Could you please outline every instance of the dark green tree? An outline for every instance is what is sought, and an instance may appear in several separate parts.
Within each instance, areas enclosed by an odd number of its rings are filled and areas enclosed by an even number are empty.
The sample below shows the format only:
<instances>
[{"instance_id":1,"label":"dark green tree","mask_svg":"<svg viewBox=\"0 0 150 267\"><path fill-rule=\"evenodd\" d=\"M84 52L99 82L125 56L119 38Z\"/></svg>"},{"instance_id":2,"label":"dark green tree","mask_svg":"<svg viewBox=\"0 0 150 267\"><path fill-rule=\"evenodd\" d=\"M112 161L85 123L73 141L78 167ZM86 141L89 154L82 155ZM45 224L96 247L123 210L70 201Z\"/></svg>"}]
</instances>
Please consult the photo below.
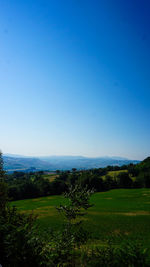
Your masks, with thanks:
<instances>
[{"instance_id":1,"label":"dark green tree","mask_svg":"<svg viewBox=\"0 0 150 267\"><path fill-rule=\"evenodd\" d=\"M41 252L43 247L43 244L37 232L35 224L35 217L33 214L27 215L19 213L16 208L9 205L7 193L7 185L4 179L5 179L3 165L2 153L0 153L0 264L4 267L9 267L13 266L17 267L21 266L24 267L29 266L27 267L34 266L47 266L46 264L42 265L45 259L45 256L41 256Z\"/></svg>"},{"instance_id":2,"label":"dark green tree","mask_svg":"<svg viewBox=\"0 0 150 267\"><path fill-rule=\"evenodd\" d=\"M85 215L85 211L92 206L89 201L90 199L90 197L93 192L93 190L88 189L86 185L83 189L79 184L77 184L73 187L74 186L70 186L68 192L67 191L64 195L69 201L69 203L65 205L60 205L60 207L56 207L58 211L63 213L64 216L68 223L73 224L75 224L76 219L84 215Z\"/></svg>"},{"instance_id":3,"label":"dark green tree","mask_svg":"<svg viewBox=\"0 0 150 267\"><path fill-rule=\"evenodd\" d=\"M5 173L3 167L3 160L2 153L0 150L0 181L3 181L4 179L4 175Z\"/></svg>"},{"instance_id":4,"label":"dark green tree","mask_svg":"<svg viewBox=\"0 0 150 267\"><path fill-rule=\"evenodd\" d=\"M57 209L59 212L63 214L65 221L64 228L60 235L61 236L57 235L55 236L59 237L55 242L55 249L57 252L57 258L56 260L57 266L76 266L71 264L73 263L75 259L74 260L75 255L74 254L76 250L74 248L77 246L79 246L87 241L89 234L82 226L82 222L81 218L86 214L87 209L91 207L92 206L89 201L90 197L93 192L93 191L88 189L86 185L83 189L79 184L74 185L76 186L70 186L68 190L64 195L66 199L66 204L60 205Z\"/></svg>"},{"instance_id":5,"label":"dark green tree","mask_svg":"<svg viewBox=\"0 0 150 267\"><path fill-rule=\"evenodd\" d=\"M1 216L4 212L5 214L5 210L8 199L7 194L7 184L5 182L5 173L3 169L3 160L2 153L0 150L0 214Z\"/></svg>"},{"instance_id":6,"label":"dark green tree","mask_svg":"<svg viewBox=\"0 0 150 267\"><path fill-rule=\"evenodd\" d=\"M132 187L133 182L132 181L132 180L129 176L128 172L120 172L118 176L117 175L118 186L121 188L128 188Z\"/></svg>"}]
</instances>

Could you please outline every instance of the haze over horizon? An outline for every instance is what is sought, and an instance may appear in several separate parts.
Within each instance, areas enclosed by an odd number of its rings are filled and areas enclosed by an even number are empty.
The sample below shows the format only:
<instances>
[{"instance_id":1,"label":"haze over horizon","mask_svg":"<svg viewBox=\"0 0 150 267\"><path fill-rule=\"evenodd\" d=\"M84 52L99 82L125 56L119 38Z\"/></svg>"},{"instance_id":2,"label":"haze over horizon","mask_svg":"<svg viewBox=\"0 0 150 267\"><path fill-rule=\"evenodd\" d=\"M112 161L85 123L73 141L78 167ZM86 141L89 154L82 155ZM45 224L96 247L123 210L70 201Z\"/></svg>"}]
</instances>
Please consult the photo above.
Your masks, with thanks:
<instances>
[{"instance_id":1,"label":"haze over horizon","mask_svg":"<svg viewBox=\"0 0 150 267\"><path fill-rule=\"evenodd\" d=\"M87 158L106 158L107 159L111 158L122 159L126 160L124 159L131 160L129 159L134 160L138 160L140 159L133 158L121 157L123 156L105 155L89 156L84 155L72 154L73 155L65 154L55 154L57 155L51 154L46 154L46 155L44 154L38 155L30 153L32 154L22 154L8 153L4 153L2 154L6 156L10 157L8 156L19 157L33 157L37 158L52 157L74 157L78 158L76 157ZM145 158L141 159L139 160L144 160Z\"/></svg>"},{"instance_id":2,"label":"haze over horizon","mask_svg":"<svg viewBox=\"0 0 150 267\"><path fill-rule=\"evenodd\" d=\"M0 133L0 148L3 153L19 154L27 156L74 155L93 157L112 156L123 157L131 159L142 160L150 155L150 66L150 35L149 31L150 25L150 2L146 0L142 1L129 0L125 1L114 0L90 1L81 1L67 0L63 1L33 0L20 1L2 0L0 4L0 97L1 101L0 110L1 114Z\"/></svg>"}]
</instances>

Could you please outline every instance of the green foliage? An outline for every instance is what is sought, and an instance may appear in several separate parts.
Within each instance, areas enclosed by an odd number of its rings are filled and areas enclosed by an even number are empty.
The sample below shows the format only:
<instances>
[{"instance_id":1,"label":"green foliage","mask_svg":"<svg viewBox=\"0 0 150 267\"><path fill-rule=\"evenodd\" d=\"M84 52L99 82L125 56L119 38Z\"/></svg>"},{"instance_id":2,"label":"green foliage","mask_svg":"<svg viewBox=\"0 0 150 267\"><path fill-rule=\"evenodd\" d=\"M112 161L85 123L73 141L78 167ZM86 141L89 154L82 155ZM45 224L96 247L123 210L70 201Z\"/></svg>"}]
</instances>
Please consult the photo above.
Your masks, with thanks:
<instances>
[{"instance_id":1,"label":"green foliage","mask_svg":"<svg viewBox=\"0 0 150 267\"><path fill-rule=\"evenodd\" d=\"M84 188L81 187L81 185L77 184L73 187L72 185L68 190L64 195L65 198L69 199L69 204L67 205L60 205L60 207L57 207L57 210L63 214L69 223L71 223L72 220L76 220L77 218L77 217L85 215L85 212L83 212L84 209L84 211L88 209L88 208L92 206L89 202L90 197L93 192L92 190L87 189L87 186Z\"/></svg>"},{"instance_id":2,"label":"green foliage","mask_svg":"<svg viewBox=\"0 0 150 267\"><path fill-rule=\"evenodd\" d=\"M0 181L0 214L1 214L5 213L5 208L7 204L8 200L8 196L7 195L8 191L7 189L7 185L4 181Z\"/></svg>"},{"instance_id":3,"label":"green foliage","mask_svg":"<svg viewBox=\"0 0 150 267\"><path fill-rule=\"evenodd\" d=\"M93 249L87 249L82 252L82 254L81 259L82 257L81 266L84 262L84 266L89 267L97 267L101 266L120 267L120 266L125 267L130 267L128 266L137 267L142 267L140 266L146 267L150 266L150 264L148 252L143 246L135 241L133 242L131 241L127 242L129 241L122 242L119 246L115 246L110 242L112 241L108 241L106 245L101 247L97 247Z\"/></svg>"},{"instance_id":4,"label":"green foliage","mask_svg":"<svg viewBox=\"0 0 150 267\"><path fill-rule=\"evenodd\" d=\"M135 165L131 164L120 167L116 166L109 166L105 168L93 169L89 170L79 171L73 168L72 172L68 171L60 171L54 174L53 178L51 180L49 174L45 175L43 171L32 173L34 172L29 173L15 172L12 174L7 174L8 194L11 199L15 200L45 196L52 195L58 195L64 193L67 189L68 185L74 186L77 184L81 184L82 188L83 187L87 186L88 190L93 188L95 192L101 192L117 188L140 188L144 187L149 188L150 186L150 163L149 157L142 162Z\"/></svg>"},{"instance_id":5,"label":"green foliage","mask_svg":"<svg viewBox=\"0 0 150 267\"><path fill-rule=\"evenodd\" d=\"M0 192L0 263L4 267L9 267L16 266L14 267L25 266L40 266L42 262L42 258L40 255L40 251L43 246L41 240L38 235L34 225L35 225L35 217L33 214L27 215L19 213L15 207L10 207L8 202L7 191L7 186L4 181L4 177L3 166L4 165L0 164L1 171ZM2 159L0 154L0 160L2 164Z\"/></svg>"},{"instance_id":6,"label":"green foliage","mask_svg":"<svg viewBox=\"0 0 150 267\"><path fill-rule=\"evenodd\" d=\"M48 262L50 262L54 264L51 266L72 266L72 261L73 263L75 255L74 246L75 243L74 238L74 234L71 232L69 227L65 227L62 231L56 232L51 232L49 238L50 241L47 242L47 244L46 248L48 253L46 253L48 256Z\"/></svg>"},{"instance_id":7,"label":"green foliage","mask_svg":"<svg viewBox=\"0 0 150 267\"><path fill-rule=\"evenodd\" d=\"M40 238L35 227L35 217L33 214L27 215L19 213L15 207L10 207L7 200L7 196L4 182L1 182L0 187L0 192L5 192L1 196L0 222L0 263L5 267L5 266L9 267L14 266L16 267L21 266L40 266L39 262L42 262L42 258L40 255L40 251L43 246Z\"/></svg>"},{"instance_id":8,"label":"green foliage","mask_svg":"<svg viewBox=\"0 0 150 267\"><path fill-rule=\"evenodd\" d=\"M74 266L76 259L76 252L75 248L80 242L80 244L85 242L87 234L80 225L82 223L73 223L79 216L83 216L85 214L80 210L87 210L91 205L89 203L89 199L92 192L86 188L82 189L81 187L76 185L75 188L71 187L65 195L66 198L69 199L68 205L62 205L57 209L64 214L67 220L63 230L58 232L54 232L50 234L48 238L42 238L39 236L35 222L36 219L34 215L32 214L27 215L19 213L15 207L10 207L6 199L3 206L3 210L0 210L0 263L5 267L14 266L16 267L23 266ZM5 199L5 194L3 194L3 199Z\"/></svg>"},{"instance_id":9,"label":"green foliage","mask_svg":"<svg viewBox=\"0 0 150 267\"><path fill-rule=\"evenodd\" d=\"M122 188L131 188L132 184L132 179L130 178L128 173L126 172L120 172L118 176L117 175L118 186Z\"/></svg>"},{"instance_id":10,"label":"green foliage","mask_svg":"<svg viewBox=\"0 0 150 267\"><path fill-rule=\"evenodd\" d=\"M3 162L2 153L0 150L0 181L3 181L4 179L4 175L5 173L3 169Z\"/></svg>"},{"instance_id":11,"label":"green foliage","mask_svg":"<svg viewBox=\"0 0 150 267\"><path fill-rule=\"evenodd\" d=\"M75 258L76 258L75 247L76 247L86 242L88 237L88 232L83 229L81 225L81 220L77 221L78 217L84 216L87 209L92 206L89 202L90 197L93 192L86 187L82 188L80 185L76 184L73 188L73 186L69 187L68 192L65 193L65 198L67 198L68 202L68 204L62 204L56 209L61 213L62 213L65 219L65 222L64 227L62 232L56 235L57 239L55 237L55 257L54 262L59 265L64 266L74 266Z\"/></svg>"}]
</instances>

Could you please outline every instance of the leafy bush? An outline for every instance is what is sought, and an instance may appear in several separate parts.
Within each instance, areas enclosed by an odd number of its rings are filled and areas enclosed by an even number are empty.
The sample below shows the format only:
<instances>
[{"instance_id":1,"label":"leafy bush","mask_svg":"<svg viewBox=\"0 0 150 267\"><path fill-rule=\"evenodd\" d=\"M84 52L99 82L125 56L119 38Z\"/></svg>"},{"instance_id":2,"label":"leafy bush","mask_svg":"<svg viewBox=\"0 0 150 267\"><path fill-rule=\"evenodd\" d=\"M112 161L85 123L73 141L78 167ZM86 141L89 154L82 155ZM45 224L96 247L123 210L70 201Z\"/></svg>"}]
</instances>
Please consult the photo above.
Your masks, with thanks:
<instances>
[{"instance_id":1,"label":"leafy bush","mask_svg":"<svg viewBox=\"0 0 150 267\"><path fill-rule=\"evenodd\" d=\"M119 247L117 246L113 246L110 241L105 246L99 247L92 249L87 249L82 252L81 261L81 266L84 262L84 266L91 267L107 266L114 267L121 267L119 266L126 267L146 267L150 266L150 262L148 256L148 251L139 244L130 240L131 241L126 241L122 243Z\"/></svg>"},{"instance_id":2,"label":"leafy bush","mask_svg":"<svg viewBox=\"0 0 150 267\"><path fill-rule=\"evenodd\" d=\"M34 263L36 267L41 265L38 263L42 262L40 255L40 251L42 247L42 242L37 233L36 227L34 226L35 222L35 218L33 214L25 215L18 213L15 207L10 208L8 205L5 209L5 213L0 212L0 263L4 266L32 266Z\"/></svg>"}]
</instances>

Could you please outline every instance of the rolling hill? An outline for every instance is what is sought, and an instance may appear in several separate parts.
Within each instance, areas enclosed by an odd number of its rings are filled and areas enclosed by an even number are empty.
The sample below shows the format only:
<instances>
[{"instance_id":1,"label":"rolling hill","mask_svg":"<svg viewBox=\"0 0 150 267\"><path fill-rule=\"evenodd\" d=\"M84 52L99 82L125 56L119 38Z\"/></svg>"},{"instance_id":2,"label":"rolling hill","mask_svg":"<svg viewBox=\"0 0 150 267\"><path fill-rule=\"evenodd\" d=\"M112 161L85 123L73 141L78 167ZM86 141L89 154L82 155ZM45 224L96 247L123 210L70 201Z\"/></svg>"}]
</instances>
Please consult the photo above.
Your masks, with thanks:
<instances>
[{"instance_id":1,"label":"rolling hill","mask_svg":"<svg viewBox=\"0 0 150 267\"><path fill-rule=\"evenodd\" d=\"M140 162L136 160L131 160L122 158L110 157L103 157L91 158L79 156L58 156L36 157L32 157L16 156L12 155L8 154L10 155L5 155L3 156L4 162L4 169L9 172L18 171L29 171L48 170L52 171L57 170L71 170L72 168L81 169L85 169L98 168L105 167L109 165L116 165L121 166L125 164L134 163L136 163Z\"/></svg>"}]
</instances>

